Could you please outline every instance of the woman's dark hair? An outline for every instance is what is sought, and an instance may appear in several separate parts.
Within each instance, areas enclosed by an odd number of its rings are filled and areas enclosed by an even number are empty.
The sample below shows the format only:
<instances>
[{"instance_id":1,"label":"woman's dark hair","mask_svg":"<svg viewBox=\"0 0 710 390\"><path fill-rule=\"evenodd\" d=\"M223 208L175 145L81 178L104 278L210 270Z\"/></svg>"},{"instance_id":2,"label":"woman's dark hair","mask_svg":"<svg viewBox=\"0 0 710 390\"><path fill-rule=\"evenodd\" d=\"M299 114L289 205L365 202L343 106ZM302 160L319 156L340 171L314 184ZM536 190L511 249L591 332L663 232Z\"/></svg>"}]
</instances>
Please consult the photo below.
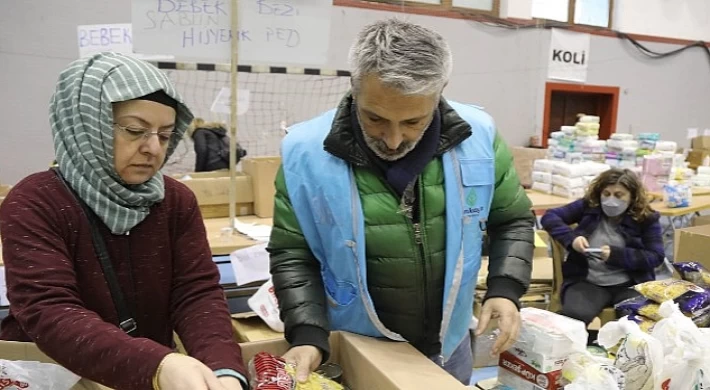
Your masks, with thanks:
<instances>
[{"instance_id":1,"label":"woman's dark hair","mask_svg":"<svg viewBox=\"0 0 710 390\"><path fill-rule=\"evenodd\" d=\"M585 195L584 199L590 207L599 207L601 200L601 194L605 188L612 185L619 184L629 191L631 195L631 199L629 207L626 213L630 215L635 221L643 221L654 213L649 204L649 198L643 185L636 173L627 169L619 169L615 168L607 171L596 177L590 185Z\"/></svg>"}]
</instances>

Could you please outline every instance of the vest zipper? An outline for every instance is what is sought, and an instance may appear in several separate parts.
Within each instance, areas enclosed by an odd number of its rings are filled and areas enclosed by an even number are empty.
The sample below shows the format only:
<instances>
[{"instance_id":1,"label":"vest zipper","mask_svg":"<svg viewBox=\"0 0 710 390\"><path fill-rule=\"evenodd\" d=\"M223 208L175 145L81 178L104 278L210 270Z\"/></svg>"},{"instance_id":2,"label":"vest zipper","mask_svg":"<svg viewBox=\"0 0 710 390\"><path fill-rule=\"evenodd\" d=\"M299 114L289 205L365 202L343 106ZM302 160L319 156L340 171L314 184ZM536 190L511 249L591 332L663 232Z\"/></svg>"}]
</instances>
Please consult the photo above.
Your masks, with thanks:
<instances>
[{"instance_id":1,"label":"vest zipper","mask_svg":"<svg viewBox=\"0 0 710 390\"><path fill-rule=\"evenodd\" d=\"M414 233L414 241L420 256L422 264L423 288L423 301L424 319L425 335L428 331L429 325L429 315L430 307L429 309L428 280L427 264L423 241L421 223L413 223Z\"/></svg>"}]
</instances>

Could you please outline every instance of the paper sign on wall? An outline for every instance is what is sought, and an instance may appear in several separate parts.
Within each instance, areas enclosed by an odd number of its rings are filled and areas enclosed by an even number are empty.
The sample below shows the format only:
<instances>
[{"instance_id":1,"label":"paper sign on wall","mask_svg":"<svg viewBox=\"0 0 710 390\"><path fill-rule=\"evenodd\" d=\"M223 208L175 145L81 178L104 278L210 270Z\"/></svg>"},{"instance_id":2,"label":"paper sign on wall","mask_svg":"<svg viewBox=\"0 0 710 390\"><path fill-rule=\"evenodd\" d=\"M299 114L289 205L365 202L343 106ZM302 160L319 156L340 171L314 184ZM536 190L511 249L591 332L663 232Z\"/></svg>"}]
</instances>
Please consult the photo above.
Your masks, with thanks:
<instances>
[{"instance_id":1,"label":"paper sign on wall","mask_svg":"<svg viewBox=\"0 0 710 390\"><path fill-rule=\"evenodd\" d=\"M132 0L132 20L134 36L134 50L139 53L169 53L180 60L201 61L229 63L231 59L231 39L238 39L239 59L240 63L287 64L303 64L320 65L326 62L329 43L332 0L239 0L238 31L231 31L231 1L217 0L183 1L179 0Z\"/></svg>"},{"instance_id":2,"label":"paper sign on wall","mask_svg":"<svg viewBox=\"0 0 710 390\"><path fill-rule=\"evenodd\" d=\"M132 34L132 25L128 23L126 24L83 25L77 26L79 54L81 58L105 51L111 51L130 55L133 51Z\"/></svg>"},{"instance_id":3,"label":"paper sign on wall","mask_svg":"<svg viewBox=\"0 0 710 390\"><path fill-rule=\"evenodd\" d=\"M212 104L210 111L216 113L230 114L231 110L231 89L227 87L222 87ZM250 91L245 89L237 89L237 115L242 115L248 111L250 99Z\"/></svg>"},{"instance_id":4,"label":"paper sign on wall","mask_svg":"<svg viewBox=\"0 0 710 390\"><path fill-rule=\"evenodd\" d=\"M586 83L588 66L590 55L590 34L572 32L558 29L552 29L551 34L550 50L548 62L548 78L555 79Z\"/></svg>"},{"instance_id":5,"label":"paper sign on wall","mask_svg":"<svg viewBox=\"0 0 710 390\"><path fill-rule=\"evenodd\" d=\"M698 129L696 128L688 128L687 131L687 139L691 139L697 137L698 135Z\"/></svg>"}]
</instances>

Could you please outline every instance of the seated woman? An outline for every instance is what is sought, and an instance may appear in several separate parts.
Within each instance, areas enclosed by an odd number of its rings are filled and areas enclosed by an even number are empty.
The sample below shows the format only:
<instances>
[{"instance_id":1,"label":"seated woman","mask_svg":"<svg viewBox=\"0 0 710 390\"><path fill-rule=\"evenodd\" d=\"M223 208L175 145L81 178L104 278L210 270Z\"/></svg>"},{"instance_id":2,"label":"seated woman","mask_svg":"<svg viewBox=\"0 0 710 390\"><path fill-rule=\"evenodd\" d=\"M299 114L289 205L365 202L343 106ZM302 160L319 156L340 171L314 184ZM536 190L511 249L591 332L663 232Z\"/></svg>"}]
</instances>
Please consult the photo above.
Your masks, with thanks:
<instances>
[{"instance_id":1,"label":"seated woman","mask_svg":"<svg viewBox=\"0 0 710 390\"><path fill-rule=\"evenodd\" d=\"M655 279L654 271L665 259L659 214L651 209L646 193L636 174L629 170L611 169L598 176L591 184L584 198L560 208L548 210L542 219L542 225L552 238L562 244L570 252L562 267L564 282L562 292L563 314L590 324L604 308L638 295L630 286ZM576 224L575 228L569 227Z\"/></svg>"},{"instance_id":2,"label":"seated woman","mask_svg":"<svg viewBox=\"0 0 710 390\"><path fill-rule=\"evenodd\" d=\"M50 107L50 119L58 168L29 176L14 187L0 208L0 228L11 312L2 324L0 339L36 343L44 353L75 373L111 388L130 390L163 389L235 390L246 388L245 369L238 344L233 341L230 318L217 267L212 260L203 222L193 192L178 182L162 175L159 170L178 144L193 117L167 76L152 65L119 54L104 53L73 62L60 76ZM190 357L174 353L173 331L178 333Z\"/></svg>"}]
</instances>

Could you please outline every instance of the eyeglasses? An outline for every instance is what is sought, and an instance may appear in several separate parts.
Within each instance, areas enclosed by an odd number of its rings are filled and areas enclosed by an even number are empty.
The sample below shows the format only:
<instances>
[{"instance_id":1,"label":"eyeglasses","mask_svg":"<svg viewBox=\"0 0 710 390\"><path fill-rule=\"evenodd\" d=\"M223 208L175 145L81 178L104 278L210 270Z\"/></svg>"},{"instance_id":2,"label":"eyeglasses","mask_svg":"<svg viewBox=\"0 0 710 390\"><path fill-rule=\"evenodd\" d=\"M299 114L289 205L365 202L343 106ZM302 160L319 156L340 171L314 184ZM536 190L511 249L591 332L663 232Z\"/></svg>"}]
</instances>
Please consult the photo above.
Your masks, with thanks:
<instances>
[{"instance_id":1,"label":"eyeglasses","mask_svg":"<svg viewBox=\"0 0 710 390\"><path fill-rule=\"evenodd\" d=\"M161 145L165 145L169 143L172 139L174 135L173 131L153 132L147 129L138 127L130 126L123 126L114 122L114 126L120 130L125 137L129 140L133 142L138 142L136 141L144 142L148 140L152 135L157 135Z\"/></svg>"}]
</instances>

